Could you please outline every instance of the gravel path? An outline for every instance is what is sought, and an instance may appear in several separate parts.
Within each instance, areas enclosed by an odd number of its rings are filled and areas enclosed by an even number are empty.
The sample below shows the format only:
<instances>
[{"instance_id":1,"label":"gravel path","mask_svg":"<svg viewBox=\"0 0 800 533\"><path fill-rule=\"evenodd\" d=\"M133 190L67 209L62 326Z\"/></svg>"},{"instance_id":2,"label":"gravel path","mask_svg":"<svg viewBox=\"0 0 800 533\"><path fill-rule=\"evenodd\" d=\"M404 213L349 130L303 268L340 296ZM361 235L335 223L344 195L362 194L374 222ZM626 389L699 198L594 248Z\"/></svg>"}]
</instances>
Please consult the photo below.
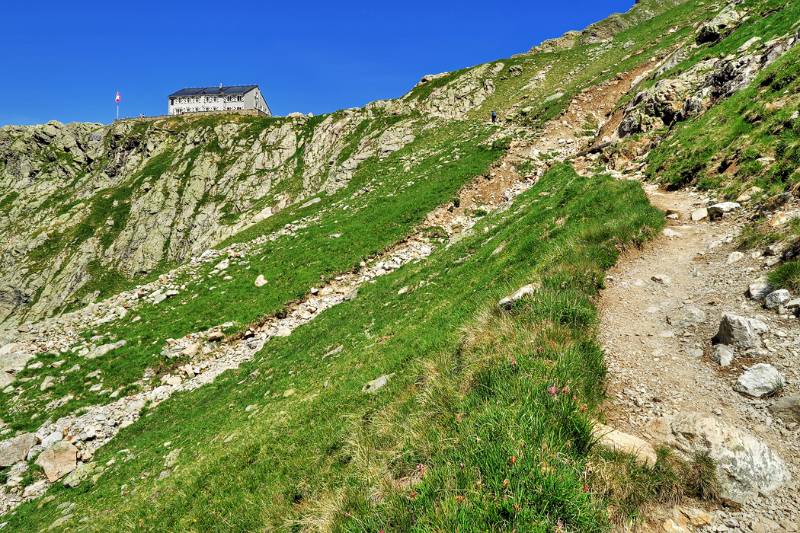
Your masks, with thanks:
<instances>
[{"instance_id":1,"label":"gravel path","mask_svg":"<svg viewBox=\"0 0 800 533\"><path fill-rule=\"evenodd\" d=\"M658 444L664 436L664 419L680 413L696 412L711 416L728 425L746 431L767 444L785 461L793 479L768 496L756 497L737 510L723 507L711 513L712 524L701 527L708 531L797 531L800 523L800 439L797 425L772 417L768 407L776 398L752 399L734 391L733 386L744 369L758 362L772 363L785 377L788 384L781 395L796 394L800 380L800 321L790 315L780 316L745 296L749 283L767 272L766 259L759 253L730 254L736 251L735 238L744 222L743 214L730 213L719 222L692 221L690 214L695 208L706 205L706 199L687 191L668 193L647 187L653 205L676 215L663 236L643 249L627 253L609 274L607 286L600 297L601 339L607 353L609 402L605 413L611 426ZM731 366L724 368L711 359L712 343L724 311L763 320L771 328L764 338L765 349L755 357L737 355ZM678 524L669 523L676 510L660 509L642 529L663 531Z\"/></svg>"}]
</instances>

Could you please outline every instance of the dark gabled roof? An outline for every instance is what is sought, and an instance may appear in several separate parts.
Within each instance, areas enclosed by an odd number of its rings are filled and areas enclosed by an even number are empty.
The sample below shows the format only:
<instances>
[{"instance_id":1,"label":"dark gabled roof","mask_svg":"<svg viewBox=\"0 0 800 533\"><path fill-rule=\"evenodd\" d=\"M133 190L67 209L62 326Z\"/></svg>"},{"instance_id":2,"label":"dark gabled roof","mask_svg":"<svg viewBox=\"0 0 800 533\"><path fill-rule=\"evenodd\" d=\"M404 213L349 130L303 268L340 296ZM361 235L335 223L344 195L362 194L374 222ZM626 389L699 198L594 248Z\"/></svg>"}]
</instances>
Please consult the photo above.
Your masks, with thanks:
<instances>
[{"instance_id":1,"label":"dark gabled roof","mask_svg":"<svg viewBox=\"0 0 800 533\"><path fill-rule=\"evenodd\" d=\"M231 86L195 88L184 88L169 95L169 97L208 95L220 95L224 96L231 95L243 95L259 87L256 85L241 85L239 86Z\"/></svg>"}]
</instances>

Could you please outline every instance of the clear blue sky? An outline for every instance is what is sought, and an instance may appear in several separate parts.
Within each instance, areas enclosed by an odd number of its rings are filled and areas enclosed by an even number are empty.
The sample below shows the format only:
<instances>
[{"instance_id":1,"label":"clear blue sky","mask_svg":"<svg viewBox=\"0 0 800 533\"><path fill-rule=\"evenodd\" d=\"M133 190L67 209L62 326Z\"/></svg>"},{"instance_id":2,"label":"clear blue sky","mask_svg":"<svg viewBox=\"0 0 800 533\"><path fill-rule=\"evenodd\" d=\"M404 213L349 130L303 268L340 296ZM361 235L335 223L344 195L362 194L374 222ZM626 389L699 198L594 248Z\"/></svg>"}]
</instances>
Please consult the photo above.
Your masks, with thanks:
<instances>
[{"instance_id":1,"label":"clear blue sky","mask_svg":"<svg viewBox=\"0 0 800 533\"><path fill-rule=\"evenodd\" d=\"M0 124L31 124L50 120L110 122L114 114L114 91L123 93L122 114L127 116L164 114L167 94L185 86L259 83L275 115L296 111L322 113L404 94L424 74L451 70L519 53L547 38L558 36L568 29L579 29L610 14L630 9L635 0L512 1L433 0L396 2L312 1L259 2L250 0L214 1L160 0L57 0L4 0L0 20Z\"/></svg>"}]
</instances>

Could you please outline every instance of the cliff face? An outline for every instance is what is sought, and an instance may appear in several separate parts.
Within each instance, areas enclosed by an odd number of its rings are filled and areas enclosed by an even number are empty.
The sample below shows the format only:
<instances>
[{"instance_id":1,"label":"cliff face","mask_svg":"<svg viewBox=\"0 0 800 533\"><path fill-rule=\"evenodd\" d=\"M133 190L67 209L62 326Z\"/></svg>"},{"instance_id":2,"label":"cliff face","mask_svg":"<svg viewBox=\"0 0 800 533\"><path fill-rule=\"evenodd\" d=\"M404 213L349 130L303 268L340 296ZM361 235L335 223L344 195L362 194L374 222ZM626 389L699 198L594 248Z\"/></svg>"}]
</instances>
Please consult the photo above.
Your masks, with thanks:
<instances>
[{"instance_id":1,"label":"cliff face","mask_svg":"<svg viewBox=\"0 0 800 533\"><path fill-rule=\"evenodd\" d=\"M7 127L0 129L0 232L8 236L0 245L0 320L15 315L37 318L70 303L81 289L112 277L128 278L150 272L167 262L177 263L293 203L323 192L330 193L346 185L359 163L370 157L384 157L414 139L409 130L410 114L390 116L379 108L314 118L274 119L228 115L197 118L121 122L111 126L51 123L32 127Z\"/></svg>"}]
</instances>

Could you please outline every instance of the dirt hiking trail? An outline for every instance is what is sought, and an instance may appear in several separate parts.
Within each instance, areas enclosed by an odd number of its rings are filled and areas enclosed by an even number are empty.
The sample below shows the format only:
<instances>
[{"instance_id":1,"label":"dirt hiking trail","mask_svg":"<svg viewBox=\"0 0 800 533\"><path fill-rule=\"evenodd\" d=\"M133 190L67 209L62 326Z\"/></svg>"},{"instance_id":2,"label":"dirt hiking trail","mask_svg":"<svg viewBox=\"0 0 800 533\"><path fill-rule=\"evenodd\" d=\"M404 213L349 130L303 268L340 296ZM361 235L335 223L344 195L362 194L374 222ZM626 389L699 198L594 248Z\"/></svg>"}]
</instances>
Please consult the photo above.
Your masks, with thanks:
<instances>
[{"instance_id":1,"label":"dirt hiking trail","mask_svg":"<svg viewBox=\"0 0 800 533\"><path fill-rule=\"evenodd\" d=\"M767 272L765 258L759 253L737 251L736 237L744 223L744 213L728 213L720 221L692 221L691 212L708 204L699 193L686 191L666 192L645 184L649 198L656 207L667 212L669 224L662 235L642 249L626 252L609 274L598 304L601 315L600 337L608 365L606 418L609 426L642 438L655 446L668 439L670 416L696 412L748 433L761 440L782 458L793 479L768 496L757 496L739 508L709 509L697 520L698 509L675 508L654 510L649 522L638 527L642 531L798 531L800 508L797 495L800 476L800 449L797 425L778 422L767 409L774 399L754 399L734 391L735 382L745 369L757 363L771 363L785 376L788 390L798 386L800 330L797 319L790 315L782 316L746 296L748 285ZM724 312L763 320L770 328L763 338L765 348L757 358L737 353L730 367L723 367L712 359L712 341Z\"/></svg>"}]
</instances>

